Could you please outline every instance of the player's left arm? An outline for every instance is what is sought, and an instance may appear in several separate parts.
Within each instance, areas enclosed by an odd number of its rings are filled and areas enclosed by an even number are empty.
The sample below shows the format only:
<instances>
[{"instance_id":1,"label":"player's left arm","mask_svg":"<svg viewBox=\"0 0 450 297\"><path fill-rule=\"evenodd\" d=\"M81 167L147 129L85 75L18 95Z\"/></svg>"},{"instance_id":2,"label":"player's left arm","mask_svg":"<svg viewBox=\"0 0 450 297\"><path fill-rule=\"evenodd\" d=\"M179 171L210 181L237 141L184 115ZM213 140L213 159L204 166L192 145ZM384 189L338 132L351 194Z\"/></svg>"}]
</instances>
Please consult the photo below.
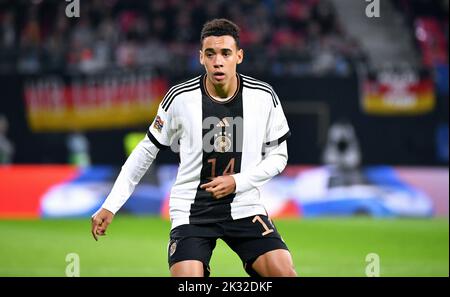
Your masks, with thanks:
<instances>
[{"instance_id":1,"label":"player's left arm","mask_svg":"<svg viewBox=\"0 0 450 297\"><path fill-rule=\"evenodd\" d=\"M216 198L221 198L232 193L240 193L262 186L275 176L281 173L287 165L288 158L287 143L287 139L291 134L288 123L278 98L275 94L277 104L272 105L267 123L266 134L264 148L264 159L256 165L250 168L245 168L242 172L228 176L221 176L208 183L200 187L211 193Z\"/></svg>"},{"instance_id":2,"label":"player's left arm","mask_svg":"<svg viewBox=\"0 0 450 297\"><path fill-rule=\"evenodd\" d=\"M272 102L270 100L270 110L267 122L266 131L263 148L263 160L258 164L249 168L245 168L239 173L232 175L236 183L236 193L245 192L254 188L261 187L275 176L281 173L285 169L288 160L287 141L291 134L288 123L286 118L280 101L276 94L272 89L274 97Z\"/></svg>"},{"instance_id":3,"label":"player's left arm","mask_svg":"<svg viewBox=\"0 0 450 297\"><path fill-rule=\"evenodd\" d=\"M257 166L243 172L237 174L226 176L220 176L208 183L201 185L201 188L211 193L214 198L219 199L233 193L245 192L253 188L262 186L275 176L281 173L284 169L286 167L288 158L287 145L286 140L281 143L273 146L266 150L265 159L260 162Z\"/></svg>"},{"instance_id":4,"label":"player's left arm","mask_svg":"<svg viewBox=\"0 0 450 297\"><path fill-rule=\"evenodd\" d=\"M240 173L232 175L234 179L236 184L236 188L235 192L238 193L245 192L253 188L257 188L262 186L272 179L275 176L281 173L285 168L287 164L288 158L287 146L287 142L283 140L283 142L266 150L266 154L264 159L260 163L253 167Z\"/></svg>"}]
</instances>

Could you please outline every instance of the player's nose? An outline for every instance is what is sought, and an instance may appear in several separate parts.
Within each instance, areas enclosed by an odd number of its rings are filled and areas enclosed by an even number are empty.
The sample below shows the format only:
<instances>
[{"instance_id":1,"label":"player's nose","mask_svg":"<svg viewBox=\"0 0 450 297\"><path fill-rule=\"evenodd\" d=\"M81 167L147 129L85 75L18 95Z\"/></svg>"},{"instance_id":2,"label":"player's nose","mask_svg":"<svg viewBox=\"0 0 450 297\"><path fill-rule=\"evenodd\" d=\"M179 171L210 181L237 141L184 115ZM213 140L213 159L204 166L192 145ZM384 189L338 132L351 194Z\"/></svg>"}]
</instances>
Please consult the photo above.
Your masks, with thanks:
<instances>
[{"instance_id":1,"label":"player's nose","mask_svg":"<svg viewBox=\"0 0 450 297\"><path fill-rule=\"evenodd\" d=\"M213 63L214 67L218 68L223 67L223 59L219 56L221 55L217 55L214 60Z\"/></svg>"}]
</instances>

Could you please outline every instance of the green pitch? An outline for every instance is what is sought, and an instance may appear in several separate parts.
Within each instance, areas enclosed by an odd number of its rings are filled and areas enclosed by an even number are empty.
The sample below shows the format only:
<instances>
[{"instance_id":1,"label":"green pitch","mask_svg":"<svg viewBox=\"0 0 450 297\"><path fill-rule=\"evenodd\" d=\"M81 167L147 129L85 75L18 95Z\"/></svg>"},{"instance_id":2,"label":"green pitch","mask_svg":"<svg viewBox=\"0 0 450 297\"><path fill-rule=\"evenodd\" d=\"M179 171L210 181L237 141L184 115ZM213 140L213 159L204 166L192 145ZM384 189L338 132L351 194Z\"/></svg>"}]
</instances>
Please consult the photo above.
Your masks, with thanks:
<instances>
[{"instance_id":1,"label":"green pitch","mask_svg":"<svg viewBox=\"0 0 450 297\"><path fill-rule=\"evenodd\" d=\"M333 218L322 219L276 220L275 223L291 250L298 273L302 276L365 276L366 257L370 252L379 255L381 276L449 276L449 219L414 220L410 219ZM95 242L90 233L90 223L88 219L19 221L0 221L0 276L65 276L67 254L74 253L79 255L81 276L168 276L167 257L166 251L168 240L169 222L156 217L131 217L118 215L110 227L108 235ZM239 259L220 239L211 260L212 276L246 276Z\"/></svg>"}]
</instances>

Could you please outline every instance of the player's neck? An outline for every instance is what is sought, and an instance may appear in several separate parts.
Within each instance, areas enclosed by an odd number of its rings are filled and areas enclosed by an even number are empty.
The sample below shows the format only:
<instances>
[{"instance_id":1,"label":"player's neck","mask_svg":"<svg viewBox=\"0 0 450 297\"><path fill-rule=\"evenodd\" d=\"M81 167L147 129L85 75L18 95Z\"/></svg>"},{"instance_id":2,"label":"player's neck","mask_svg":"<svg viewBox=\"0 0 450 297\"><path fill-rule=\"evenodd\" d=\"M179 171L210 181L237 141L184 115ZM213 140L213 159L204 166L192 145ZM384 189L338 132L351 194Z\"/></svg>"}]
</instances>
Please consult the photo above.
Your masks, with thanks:
<instances>
[{"instance_id":1,"label":"player's neck","mask_svg":"<svg viewBox=\"0 0 450 297\"><path fill-rule=\"evenodd\" d=\"M237 87L238 87L237 76L235 75L230 81L223 85L215 85L208 79L206 79L206 88L209 94L214 97L221 98L228 98L232 96L236 91Z\"/></svg>"}]
</instances>

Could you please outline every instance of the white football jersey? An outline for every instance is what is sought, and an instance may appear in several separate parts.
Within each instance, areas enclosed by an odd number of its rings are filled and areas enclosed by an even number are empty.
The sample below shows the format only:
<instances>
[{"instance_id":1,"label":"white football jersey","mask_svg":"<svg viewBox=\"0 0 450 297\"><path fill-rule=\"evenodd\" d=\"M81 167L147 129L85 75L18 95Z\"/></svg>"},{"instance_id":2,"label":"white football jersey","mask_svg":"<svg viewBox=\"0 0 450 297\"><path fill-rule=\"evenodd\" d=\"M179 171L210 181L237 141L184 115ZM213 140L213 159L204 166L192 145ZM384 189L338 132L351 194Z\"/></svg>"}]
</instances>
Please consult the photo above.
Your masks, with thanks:
<instances>
[{"instance_id":1,"label":"white football jersey","mask_svg":"<svg viewBox=\"0 0 450 297\"><path fill-rule=\"evenodd\" d=\"M217 100L210 96L205 86L206 75L200 76L171 88L161 103L156 117L148 132L148 137L160 149L169 148L180 153L180 164L176 181L170 195L170 216L175 225L194 223L208 223L242 218L258 214L266 214L265 208L261 203L258 188L254 188L219 199L215 199L207 192L199 187L216 176L236 174L261 162L265 144L277 145L289 136L289 128L278 98L271 86L247 76L238 74L238 87L234 95L225 102Z\"/></svg>"},{"instance_id":2,"label":"white football jersey","mask_svg":"<svg viewBox=\"0 0 450 297\"><path fill-rule=\"evenodd\" d=\"M286 140L290 135L288 124L278 97L269 84L238 73L238 87L234 95L225 101L220 101L210 96L205 86L206 74L174 86L170 89L159 106L158 112L147 133L147 138L135 150L143 153L133 152L125 164L112 191L103 207L115 213L124 203L145 171L156 156L157 150L170 149L179 154L180 162L176 181L171 190L169 206L173 229L178 225L209 223L233 220L260 214L267 215L261 200L259 188L285 168L287 160L287 149ZM232 175L236 182L236 192L220 199L213 198L211 194L199 187L215 178L224 175ZM119 177L128 174L127 178Z\"/></svg>"}]
</instances>

